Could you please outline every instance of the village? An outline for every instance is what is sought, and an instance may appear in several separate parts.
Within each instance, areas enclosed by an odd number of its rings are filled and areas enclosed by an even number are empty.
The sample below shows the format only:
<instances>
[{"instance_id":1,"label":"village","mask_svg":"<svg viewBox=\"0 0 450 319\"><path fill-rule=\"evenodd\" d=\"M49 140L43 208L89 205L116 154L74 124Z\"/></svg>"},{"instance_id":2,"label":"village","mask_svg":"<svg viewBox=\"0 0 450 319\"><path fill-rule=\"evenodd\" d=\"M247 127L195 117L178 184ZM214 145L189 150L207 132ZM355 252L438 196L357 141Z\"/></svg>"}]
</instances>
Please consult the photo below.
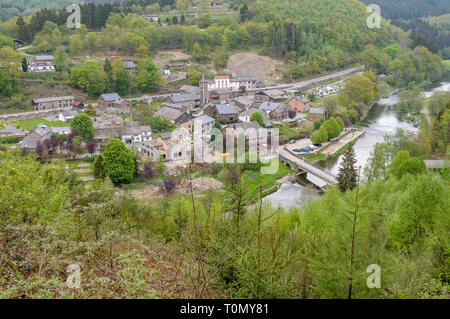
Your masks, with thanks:
<instances>
[{"instance_id":1,"label":"village","mask_svg":"<svg viewBox=\"0 0 450 319\"><path fill-rule=\"evenodd\" d=\"M248 144L270 144L276 133L282 147L300 157L318 154L322 145L315 145L310 139L308 129L315 120L327 118L325 109L311 106L311 102L308 97L333 95L340 91L340 86L334 85L306 87L304 92L297 88L290 88L283 85L276 87L265 87L264 83L251 75L234 77L218 74L212 79L205 79L204 75L197 86L183 84L176 93L126 99L114 92L101 94L96 102L88 105L72 96L56 96L41 98L36 98L31 101L34 111L30 112L1 115L0 120L6 123L0 131L0 138L16 138L18 143L10 147L33 152L39 151L40 145L48 144L51 139L60 136L67 136L71 134L71 122L77 114L85 112L92 117L94 135L89 152L85 152L86 144L75 154L59 149L68 158L82 158L84 153L96 153L113 138L120 139L129 148L149 160L154 161L161 159L167 163L181 161L187 162L191 160L191 137L194 130L202 133L202 139L207 144L212 142L211 132L214 127L220 129L227 138L236 139L238 135L250 129L265 133L268 137L257 137ZM166 131L154 133L150 125L144 125L132 119L132 109L137 105L158 106L153 115L162 119L169 124ZM54 56L35 56L29 63L27 72L56 72ZM136 72L136 64L132 61L124 61L123 65L131 73ZM48 125L44 123L35 123L34 127L30 128L30 121L34 122L43 117L50 123L57 121L58 125ZM278 134L284 127L295 132L297 136ZM170 77L170 70L160 69L163 76ZM185 134L171 134L176 129L184 129ZM21 128L17 121L22 122Z\"/></svg>"}]
</instances>

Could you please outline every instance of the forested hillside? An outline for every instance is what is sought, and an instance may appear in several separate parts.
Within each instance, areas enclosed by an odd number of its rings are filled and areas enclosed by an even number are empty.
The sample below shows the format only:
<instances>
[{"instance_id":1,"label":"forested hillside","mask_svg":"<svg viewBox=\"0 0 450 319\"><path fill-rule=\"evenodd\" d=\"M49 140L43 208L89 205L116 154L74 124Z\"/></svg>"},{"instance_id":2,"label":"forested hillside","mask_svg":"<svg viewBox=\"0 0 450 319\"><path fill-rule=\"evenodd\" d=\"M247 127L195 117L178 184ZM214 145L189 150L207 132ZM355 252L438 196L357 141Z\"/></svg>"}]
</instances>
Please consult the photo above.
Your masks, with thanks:
<instances>
[{"instance_id":1,"label":"forested hillside","mask_svg":"<svg viewBox=\"0 0 450 319\"><path fill-rule=\"evenodd\" d=\"M59 9L71 3L77 3L77 0L14 0L2 0L0 4L0 20L6 20L14 17L20 15L29 15L43 8L54 9Z\"/></svg>"},{"instance_id":2,"label":"forested hillside","mask_svg":"<svg viewBox=\"0 0 450 319\"><path fill-rule=\"evenodd\" d=\"M446 0L379 0L374 2L373 0L363 0L361 1L368 5L374 3L380 6L381 10L381 14L384 18L393 20L398 19L403 19L407 20L418 17L437 16L445 14L450 12L450 1Z\"/></svg>"}]
</instances>

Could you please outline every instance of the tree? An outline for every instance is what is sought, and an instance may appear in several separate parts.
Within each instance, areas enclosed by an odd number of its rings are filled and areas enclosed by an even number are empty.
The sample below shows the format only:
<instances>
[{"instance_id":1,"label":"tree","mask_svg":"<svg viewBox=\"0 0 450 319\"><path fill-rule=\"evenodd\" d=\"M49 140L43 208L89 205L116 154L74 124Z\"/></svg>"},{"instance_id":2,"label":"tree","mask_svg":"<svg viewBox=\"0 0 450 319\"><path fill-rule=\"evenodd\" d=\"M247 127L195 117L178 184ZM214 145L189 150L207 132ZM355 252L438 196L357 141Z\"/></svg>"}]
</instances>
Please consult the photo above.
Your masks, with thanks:
<instances>
[{"instance_id":1,"label":"tree","mask_svg":"<svg viewBox=\"0 0 450 319\"><path fill-rule=\"evenodd\" d=\"M139 89L143 92L153 92L158 90L158 88L164 86L165 84L161 74L151 58L145 58L138 63L137 73L136 79L136 83Z\"/></svg>"},{"instance_id":2,"label":"tree","mask_svg":"<svg viewBox=\"0 0 450 319\"><path fill-rule=\"evenodd\" d=\"M87 114L83 113L80 113L75 116L71 122L71 129L74 131L78 131L82 136L85 141L92 141L94 134L93 124L92 120Z\"/></svg>"},{"instance_id":3,"label":"tree","mask_svg":"<svg viewBox=\"0 0 450 319\"><path fill-rule=\"evenodd\" d=\"M367 45L362 53L360 54L359 59L366 67L376 70L379 66L379 59L377 50L375 46L373 45Z\"/></svg>"},{"instance_id":4,"label":"tree","mask_svg":"<svg viewBox=\"0 0 450 319\"><path fill-rule=\"evenodd\" d=\"M415 157L408 159L401 164L398 168L395 174L396 178L400 178L406 174L417 175L424 173L426 171L426 167L423 161L416 157Z\"/></svg>"},{"instance_id":5,"label":"tree","mask_svg":"<svg viewBox=\"0 0 450 319\"><path fill-rule=\"evenodd\" d=\"M319 131L321 138L322 143L327 141L329 140L329 136L327 128L323 125L322 125L319 130Z\"/></svg>"},{"instance_id":6,"label":"tree","mask_svg":"<svg viewBox=\"0 0 450 319\"><path fill-rule=\"evenodd\" d=\"M318 145L322 143L323 142L325 141L322 141L322 137L319 131L318 130L316 131L311 134L311 138L310 138L312 143Z\"/></svg>"},{"instance_id":7,"label":"tree","mask_svg":"<svg viewBox=\"0 0 450 319\"><path fill-rule=\"evenodd\" d=\"M409 90L404 90L399 94L400 100L400 107L402 111L407 112L417 113L421 111L423 101L420 90L416 88Z\"/></svg>"},{"instance_id":8,"label":"tree","mask_svg":"<svg viewBox=\"0 0 450 319\"><path fill-rule=\"evenodd\" d=\"M55 51L54 56L56 68L58 72L60 72L67 71L69 67L68 64L68 58L66 54L65 49L62 47L58 47Z\"/></svg>"},{"instance_id":9,"label":"tree","mask_svg":"<svg viewBox=\"0 0 450 319\"><path fill-rule=\"evenodd\" d=\"M326 112L327 116L327 117L331 117L337 110L337 103L335 99L331 98L328 98L324 100L324 108Z\"/></svg>"},{"instance_id":10,"label":"tree","mask_svg":"<svg viewBox=\"0 0 450 319\"><path fill-rule=\"evenodd\" d=\"M104 72L109 73L107 74L111 73L112 69L112 66L110 61L107 57L105 60L105 62L103 68Z\"/></svg>"},{"instance_id":11,"label":"tree","mask_svg":"<svg viewBox=\"0 0 450 319\"><path fill-rule=\"evenodd\" d=\"M70 50L72 54L72 56L78 56L81 52L83 48L82 42L79 36L77 35L73 37L70 42Z\"/></svg>"},{"instance_id":12,"label":"tree","mask_svg":"<svg viewBox=\"0 0 450 319\"><path fill-rule=\"evenodd\" d=\"M26 58L24 57L22 61L22 68L23 72L27 72L28 70L28 64Z\"/></svg>"},{"instance_id":13,"label":"tree","mask_svg":"<svg viewBox=\"0 0 450 319\"><path fill-rule=\"evenodd\" d=\"M240 9L239 11L240 17L240 22L242 23L249 19L249 10L247 4L243 4Z\"/></svg>"},{"instance_id":14,"label":"tree","mask_svg":"<svg viewBox=\"0 0 450 319\"><path fill-rule=\"evenodd\" d=\"M90 104L89 103L85 109L85 113L91 117L95 117L96 115L96 111L94 107Z\"/></svg>"},{"instance_id":15,"label":"tree","mask_svg":"<svg viewBox=\"0 0 450 319\"><path fill-rule=\"evenodd\" d=\"M364 174L366 178L368 183L372 183L379 179L384 179L387 177L388 165L390 157L389 155L388 146L386 143L377 143L374 148L369 159L365 168L364 169Z\"/></svg>"},{"instance_id":16,"label":"tree","mask_svg":"<svg viewBox=\"0 0 450 319\"><path fill-rule=\"evenodd\" d=\"M104 177L103 172L103 156L100 154L96 159L94 163L94 171L93 169L94 176L96 179L100 179Z\"/></svg>"},{"instance_id":17,"label":"tree","mask_svg":"<svg viewBox=\"0 0 450 319\"><path fill-rule=\"evenodd\" d=\"M122 141L118 139L111 139L104 148L102 153L103 157L103 171L104 175L109 177L113 183L117 184L128 183L133 179L135 168L132 152L128 149Z\"/></svg>"},{"instance_id":18,"label":"tree","mask_svg":"<svg viewBox=\"0 0 450 319\"><path fill-rule=\"evenodd\" d=\"M157 174L156 170L154 169L153 164L151 161L147 161L149 162L144 163L143 170L143 176L148 180L150 180L154 178Z\"/></svg>"},{"instance_id":19,"label":"tree","mask_svg":"<svg viewBox=\"0 0 450 319\"><path fill-rule=\"evenodd\" d=\"M348 190L353 190L357 186L358 178L358 173L355 165L357 161L356 159L356 155L352 146L346 150L344 154L342 163L339 169L339 173L337 179L339 188L341 192L345 192Z\"/></svg>"},{"instance_id":20,"label":"tree","mask_svg":"<svg viewBox=\"0 0 450 319\"><path fill-rule=\"evenodd\" d=\"M199 85L199 81L201 80L201 75L196 69L192 68L190 68L187 74L187 76L189 80L192 85L197 86Z\"/></svg>"},{"instance_id":21,"label":"tree","mask_svg":"<svg viewBox=\"0 0 450 319\"><path fill-rule=\"evenodd\" d=\"M107 91L108 85L108 79L107 74L103 70L99 69L95 61L89 60L84 60L84 61L74 66L71 71L71 76L70 80L72 86L77 87L87 92L92 96L97 96Z\"/></svg>"},{"instance_id":22,"label":"tree","mask_svg":"<svg viewBox=\"0 0 450 319\"><path fill-rule=\"evenodd\" d=\"M87 142L85 147L88 153L91 154L95 153L95 152L97 148L97 144L95 142L91 141L92 142Z\"/></svg>"},{"instance_id":23,"label":"tree","mask_svg":"<svg viewBox=\"0 0 450 319\"><path fill-rule=\"evenodd\" d=\"M288 112L288 116L290 119L294 119L295 118L297 114L296 111L295 111L291 109L289 109Z\"/></svg>"},{"instance_id":24,"label":"tree","mask_svg":"<svg viewBox=\"0 0 450 319\"><path fill-rule=\"evenodd\" d=\"M389 169L389 173L394 176L400 166L406 161L409 159L410 159L410 155L408 151L402 150L400 150L393 159L390 164Z\"/></svg>"},{"instance_id":25,"label":"tree","mask_svg":"<svg viewBox=\"0 0 450 319\"><path fill-rule=\"evenodd\" d=\"M251 115L250 120L252 122L257 122L260 126L264 127L264 121L263 117L260 112L255 112Z\"/></svg>"},{"instance_id":26,"label":"tree","mask_svg":"<svg viewBox=\"0 0 450 319\"><path fill-rule=\"evenodd\" d=\"M212 20L210 14L204 14L200 16L197 21L197 24L200 29L204 29L210 26L212 22Z\"/></svg>"},{"instance_id":27,"label":"tree","mask_svg":"<svg viewBox=\"0 0 450 319\"><path fill-rule=\"evenodd\" d=\"M346 106L359 105L359 103L363 103L369 105L373 102L376 96L376 87L374 83L368 78L362 75L358 74L351 77L349 81L347 81L344 88L339 96L340 102Z\"/></svg>"},{"instance_id":28,"label":"tree","mask_svg":"<svg viewBox=\"0 0 450 319\"><path fill-rule=\"evenodd\" d=\"M180 24L183 25L185 24L185 17L183 13L180 18Z\"/></svg>"}]
</instances>

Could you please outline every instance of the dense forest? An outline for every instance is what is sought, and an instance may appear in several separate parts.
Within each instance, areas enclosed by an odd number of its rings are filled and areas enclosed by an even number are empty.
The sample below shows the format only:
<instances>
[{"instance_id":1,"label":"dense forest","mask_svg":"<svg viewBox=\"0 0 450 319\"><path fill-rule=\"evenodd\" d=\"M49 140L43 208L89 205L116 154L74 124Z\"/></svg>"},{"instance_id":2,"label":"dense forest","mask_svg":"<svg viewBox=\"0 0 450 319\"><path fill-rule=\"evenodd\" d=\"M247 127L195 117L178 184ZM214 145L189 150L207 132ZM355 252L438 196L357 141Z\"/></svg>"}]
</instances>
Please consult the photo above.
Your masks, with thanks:
<instances>
[{"instance_id":1,"label":"dense forest","mask_svg":"<svg viewBox=\"0 0 450 319\"><path fill-rule=\"evenodd\" d=\"M450 29L445 25L436 24L432 25L428 22L422 19L412 19L414 20L406 21L398 20L392 21L392 25L393 24L400 27L406 31L411 31L410 36L412 42L412 46L416 46L421 45L426 47L434 53L443 52L444 59L447 58L447 50L450 46Z\"/></svg>"},{"instance_id":2,"label":"dense forest","mask_svg":"<svg viewBox=\"0 0 450 319\"><path fill-rule=\"evenodd\" d=\"M379 0L375 2L371 0L363 0L361 1L368 5L374 3L380 6L381 10L381 14L384 18L392 20L399 19L407 20L420 17L435 16L439 16L450 12L450 2L447 0Z\"/></svg>"}]
</instances>

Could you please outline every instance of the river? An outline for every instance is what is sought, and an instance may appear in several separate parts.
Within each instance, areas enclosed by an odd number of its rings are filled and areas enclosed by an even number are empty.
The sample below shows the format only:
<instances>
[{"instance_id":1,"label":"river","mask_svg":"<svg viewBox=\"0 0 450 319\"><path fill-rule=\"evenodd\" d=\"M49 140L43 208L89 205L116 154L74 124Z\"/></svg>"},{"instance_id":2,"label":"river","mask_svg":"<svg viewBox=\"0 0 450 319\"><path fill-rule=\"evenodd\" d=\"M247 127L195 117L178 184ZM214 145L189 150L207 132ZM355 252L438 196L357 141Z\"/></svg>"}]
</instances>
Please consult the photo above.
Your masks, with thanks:
<instances>
[{"instance_id":1,"label":"river","mask_svg":"<svg viewBox=\"0 0 450 319\"><path fill-rule=\"evenodd\" d=\"M385 98L380 99L371 109L364 120L361 124L366 133L356 141L354 147L357 161L356 165L364 168L369 158L374 145L384 141L384 136L389 135L394 135L396 130L400 128L412 133L417 133L418 129L414 128L412 124L404 120L404 115L399 114L396 110L399 102L399 94L392 94ZM309 198L319 196L318 192L307 190L303 185L287 183L282 185L278 191L266 197L265 200L270 201L273 207L281 206L286 209L291 206L302 207ZM343 156L315 163L332 174L337 175ZM427 88L421 95L427 98L438 92L450 92L450 82L444 82Z\"/></svg>"}]
</instances>

